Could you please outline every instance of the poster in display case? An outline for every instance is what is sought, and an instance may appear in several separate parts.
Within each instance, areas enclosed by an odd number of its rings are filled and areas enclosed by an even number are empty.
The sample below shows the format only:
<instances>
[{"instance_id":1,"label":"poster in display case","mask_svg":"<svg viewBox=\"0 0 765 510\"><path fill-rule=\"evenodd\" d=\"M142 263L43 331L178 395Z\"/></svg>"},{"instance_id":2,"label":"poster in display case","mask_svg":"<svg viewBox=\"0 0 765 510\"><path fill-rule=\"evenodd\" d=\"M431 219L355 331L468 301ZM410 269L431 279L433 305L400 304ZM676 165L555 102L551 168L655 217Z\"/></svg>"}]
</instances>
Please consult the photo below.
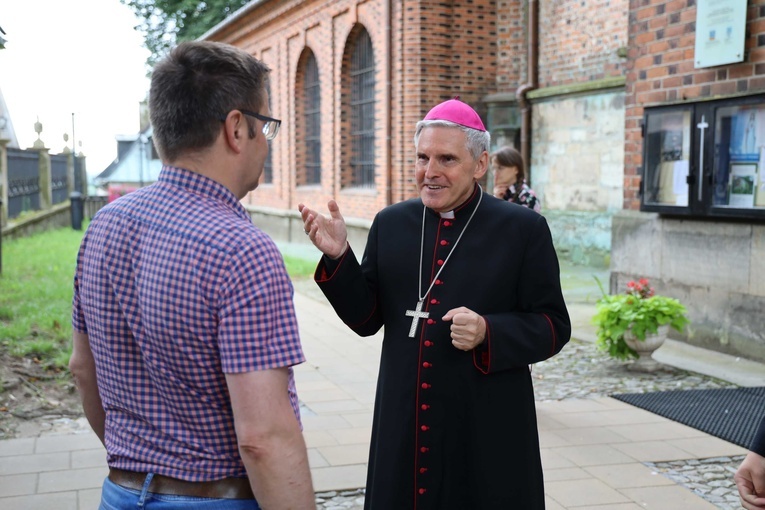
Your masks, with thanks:
<instances>
[{"instance_id":1,"label":"poster in display case","mask_svg":"<svg viewBox=\"0 0 765 510\"><path fill-rule=\"evenodd\" d=\"M754 206L755 200L755 186L758 180L757 169L757 163L743 162L732 162L730 166L729 199L729 206L733 207L750 208Z\"/></svg>"}]
</instances>

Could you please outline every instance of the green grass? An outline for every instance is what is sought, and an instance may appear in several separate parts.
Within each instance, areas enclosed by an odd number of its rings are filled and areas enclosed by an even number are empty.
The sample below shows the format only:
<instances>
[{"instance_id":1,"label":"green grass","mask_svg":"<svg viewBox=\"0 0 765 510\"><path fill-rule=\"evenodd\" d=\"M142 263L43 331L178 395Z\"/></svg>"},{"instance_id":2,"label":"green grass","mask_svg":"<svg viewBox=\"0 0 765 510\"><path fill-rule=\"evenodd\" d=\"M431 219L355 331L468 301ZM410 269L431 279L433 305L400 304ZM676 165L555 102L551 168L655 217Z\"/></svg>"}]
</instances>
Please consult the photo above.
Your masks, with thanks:
<instances>
[{"instance_id":1,"label":"green grass","mask_svg":"<svg viewBox=\"0 0 765 510\"><path fill-rule=\"evenodd\" d=\"M77 251L84 232L67 228L42 232L29 237L2 241L2 275L0 279L0 347L15 356L35 358L45 365L57 368L66 367L70 353L72 283Z\"/></svg>"},{"instance_id":2,"label":"green grass","mask_svg":"<svg viewBox=\"0 0 765 510\"><path fill-rule=\"evenodd\" d=\"M71 352L71 315L72 283L78 248L85 232L64 228L39 233L22 239L2 240L2 274L0 278L0 349L15 356L31 358L53 369L66 368ZM312 275L316 265L316 260L309 261L293 256L284 256L285 264L292 279L308 278Z\"/></svg>"},{"instance_id":3,"label":"green grass","mask_svg":"<svg viewBox=\"0 0 765 510\"><path fill-rule=\"evenodd\" d=\"M316 269L317 264L317 260L308 260L297 257L286 255L283 256L288 273L292 279L302 279L312 277Z\"/></svg>"}]
</instances>

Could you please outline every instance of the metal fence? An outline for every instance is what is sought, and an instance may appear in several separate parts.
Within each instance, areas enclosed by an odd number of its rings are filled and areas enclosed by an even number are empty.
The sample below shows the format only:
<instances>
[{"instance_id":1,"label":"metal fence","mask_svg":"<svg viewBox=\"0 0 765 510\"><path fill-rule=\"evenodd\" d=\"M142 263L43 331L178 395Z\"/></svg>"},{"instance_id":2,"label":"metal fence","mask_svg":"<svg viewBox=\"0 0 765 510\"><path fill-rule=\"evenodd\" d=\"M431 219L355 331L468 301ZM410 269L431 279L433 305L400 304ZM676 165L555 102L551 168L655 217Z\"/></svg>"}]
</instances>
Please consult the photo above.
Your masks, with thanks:
<instances>
[{"instance_id":1,"label":"metal fence","mask_svg":"<svg viewBox=\"0 0 765 510\"><path fill-rule=\"evenodd\" d=\"M87 194L87 183L82 183L82 173L83 159L76 157L78 158L74 158L74 190L81 192L83 195Z\"/></svg>"},{"instance_id":2,"label":"metal fence","mask_svg":"<svg viewBox=\"0 0 765 510\"><path fill-rule=\"evenodd\" d=\"M36 210L40 209L40 197L38 153L8 147L7 152L8 166L8 219L14 218L26 211Z\"/></svg>"},{"instance_id":3,"label":"metal fence","mask_svg":"<svg viewBox=\"0 0 765 510\"><path fill-rule=\"evenodd\" d=\"M69 191L74 190L87 195L87 182L83 182L84 178L82 170L84 163L83 158L74 158L74 171L69 167L71 155L65 154L49 155L36 150L25 150L14 148L6 148L8 176L1 176L0 185L7 179L8 200L7 207L8 214L6 220L17 218L23 213L66 202L69 198ZM50 173L50 184L44 181L47 177L40 174L40 165L49 165ZM50 190L50 202L41 198L41 194ZM46 158L48 162L41 162L41 158ZM73 178L74 183L68 182Z\"/></svg>"},{"instance_id":4,"label":"metal fence","mask_svg":"<svg viewBox=\"0 0 765 510\"><path fill-rule=\"evenodd\" d=\"M65 201L69 198L68 187L67 185L68 181L67 171L68 159L69 159L67 155L50 155L51 167L51 180L52 204L57 204Z\"/></svg>"},{"instance_id":5,"label":"metal fence","mask_svg":"<svg viewBox=\"0 0 765 510\"><path fill-rule=\"evenodd\" d=\"M98 211L108 203L108 196L89 196L85 197L84 204L84 216L89 219L92 219Z\"/></svg>"}]
</instances>

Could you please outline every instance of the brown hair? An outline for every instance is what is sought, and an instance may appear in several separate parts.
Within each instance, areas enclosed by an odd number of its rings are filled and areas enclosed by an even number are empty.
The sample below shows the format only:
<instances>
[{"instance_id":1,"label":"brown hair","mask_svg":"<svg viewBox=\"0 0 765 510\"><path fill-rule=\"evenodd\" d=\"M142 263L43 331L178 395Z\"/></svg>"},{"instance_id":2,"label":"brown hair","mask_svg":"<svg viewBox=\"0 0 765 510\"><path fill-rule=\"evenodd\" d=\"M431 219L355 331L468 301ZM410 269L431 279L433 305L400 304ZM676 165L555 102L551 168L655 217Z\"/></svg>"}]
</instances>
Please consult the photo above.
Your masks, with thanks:
<instances>
[{"instance_id":1,"label":"brown hair","mask_svg":"<svg viewBox=\"0 0 765 510\"><path fill-rule=\"evenodd\" d=\"M519 151L510 146L504 146L490 154L490 159L496 159L497 165L505 167L518 167L518 172L516 180L519 184L525 182L525 172L523 159Z\"/></svg>"},{"instance_id":2,"label":"brown hair","mask_svg":"<svg viewBox=\"0 0 765 510\"><path fill-rule=\"evenodd\" d=\"M155 145L164 162L173 161L185 152L205 149L213 144L220 130L220 122L231 110L244 108L259 111L265 101L265 86L269 70L263 63L241 49L222 43L207 41L187 41L179 44L153 69L149 99L151 121ZM249 137L255 137L253 126L248 119Z\"/></svg>"},{"instance_id":3,"label":"brown hair","mask_svg":"<svg viewBox=\"0 0 765 510\"><path fill-rule=\"evenodd\" d=\"M490 154L490 161L494 159L496 160L497 165L505 167L516 167L518 171L516 179L514 196L509 197L511 201L515 201L520 193L522 185L525 181L525 175L524 162L521 153L511 146L505 146L498 149Z\"/></svg>"}]
</instances>

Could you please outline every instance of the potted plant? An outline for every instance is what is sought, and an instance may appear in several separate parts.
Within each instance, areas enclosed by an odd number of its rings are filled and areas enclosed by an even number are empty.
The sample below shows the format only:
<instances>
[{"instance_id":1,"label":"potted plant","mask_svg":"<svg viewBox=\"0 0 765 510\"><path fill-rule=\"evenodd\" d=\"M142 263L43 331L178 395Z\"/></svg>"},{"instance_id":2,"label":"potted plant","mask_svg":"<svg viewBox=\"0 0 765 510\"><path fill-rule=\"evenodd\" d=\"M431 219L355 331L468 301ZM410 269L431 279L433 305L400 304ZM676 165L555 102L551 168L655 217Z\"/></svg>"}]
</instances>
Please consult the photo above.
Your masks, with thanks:
<instances>
[{"instance_id":1,"label":"potted plant","mask_svg":"<svg viewBox=\"0 0 765 510\"><path fill-rule=\"evenodd\" d=\"M633 368L640 370L655 370L659 366L651 357L651 353L660 347L666 338L666 333L670 326L681 333L689 322L686 309L678 300L670 297L657 295L647 279L643 278L637 281L628 281L626 293L612 295L606 294L601 282L595 277L603 296L597 301L596 313L591 321L597 326L597 344L600 349L606 351L613 357L620 360L638 359Z\"/></svg>"}]
</instances>

